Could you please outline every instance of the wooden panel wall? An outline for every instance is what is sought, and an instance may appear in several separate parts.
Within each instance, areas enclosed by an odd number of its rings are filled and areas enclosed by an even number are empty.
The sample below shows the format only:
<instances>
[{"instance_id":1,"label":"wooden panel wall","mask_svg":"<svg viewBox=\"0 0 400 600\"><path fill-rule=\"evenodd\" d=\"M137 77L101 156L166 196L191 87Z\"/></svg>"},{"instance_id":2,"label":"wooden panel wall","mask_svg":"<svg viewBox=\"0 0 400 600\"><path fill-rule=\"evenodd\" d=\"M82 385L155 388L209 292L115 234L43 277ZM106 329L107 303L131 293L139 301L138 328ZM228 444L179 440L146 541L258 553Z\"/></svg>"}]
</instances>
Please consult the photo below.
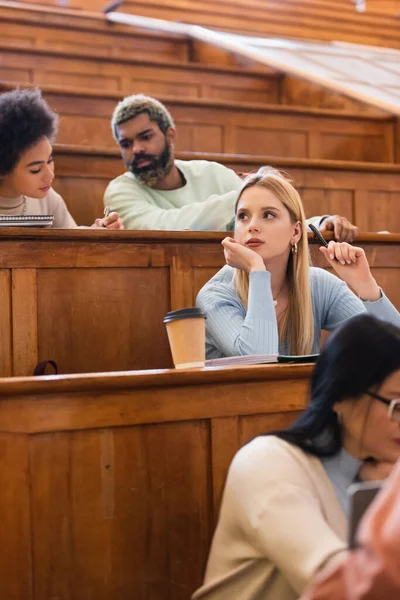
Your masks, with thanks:
<instances>
[{"instance_id":1,"label":"wooden panel wall","mask_svg":"<svg viewBox=\"0 0 400 600\"><path fill-rule=\"evenodd\" d=\"M61 365L67 365L68 372L82 372L116 370L139 368L145 363L150 368L170 365L168 345L161 323L170 306L168 291L169 285L169 269L165 266L161 267L129 269L122 267L113 266L105 269L89 268L70 268L38 269L37 274L37 326L38 332L37 347L39 356L57 356ZM74 350L79 339L79 352ZM93 335L98 331L97 342Z\"/></svg>"},{"instance_id":2,"label":"wooden panel wall","mask_svg":"<svg viewBox=\"0 0 400 600\"><path fill-rule=\"evenodd\" d=\"M255 435L289 424L304 407L311 366L270 366L190 372L155 372L45 379L0 380L0 451L2 458L0 502L3 524L0 533L0 542L8 551L1 553L2 600L48 600L53 597L67 600L148 598L152 600L187 600L201 582L227 469L235 452Z\"/></svg>"},{"instance_id":3,"label":"wooden panel wall","mask_svg":"<svg viewBox=\"0 0 400 600\"><path fill-rule=\"evenodd\" d=\"M6 600L18 600L22 598L29 600L33 600L32 591L32 572L33 568L31 535L32 529L30 510L29 452L29 441L27 436L18 434L11 435L0 432L0 454L2 462L2 467L0 471L0 507L3 517L3 524L0 530L0 541L1 547L8 550L1 553L0 562L0 573L2 584L2 597Z\"/></svg>"},{"instance_id":4,"label":"wooden panel wall","mask_svg":"<svg viewBox=\"0 0 400 600\"><path fill-rule=\"evenodd\" d=\"M221 241L225 234L185 232L121 232L65 230L33 232L1 230L0 235L0 300L6 311L0 319L0 328L3 334L0 344L0 376L30 375L37 361L52 359L57 362L61 373L112 371L137 369L164 368L171 366L171 358L163 318L168 310L194 305L198 290L224 263ZM398 282L400 267L399 237L372 235L360 239L376 277L396 306L400 307L400 293ZM314 245L312 251L315 265L324 267L324 259Z\"/></svg>"},{"instance_id":5,"label":"wooden panel wall","mask_svg":"<svg viewBox=\"0 0 400 600\"><path fill-rule=\"evenodd\" d=\"M281 83L281 93L280 100L282 104L289 105L303 106L324 108L341 109L360 112L371 110L371 106L355 99L336 93L321 86L286 73L282 78Z\"/></svg>"}]
</instances>

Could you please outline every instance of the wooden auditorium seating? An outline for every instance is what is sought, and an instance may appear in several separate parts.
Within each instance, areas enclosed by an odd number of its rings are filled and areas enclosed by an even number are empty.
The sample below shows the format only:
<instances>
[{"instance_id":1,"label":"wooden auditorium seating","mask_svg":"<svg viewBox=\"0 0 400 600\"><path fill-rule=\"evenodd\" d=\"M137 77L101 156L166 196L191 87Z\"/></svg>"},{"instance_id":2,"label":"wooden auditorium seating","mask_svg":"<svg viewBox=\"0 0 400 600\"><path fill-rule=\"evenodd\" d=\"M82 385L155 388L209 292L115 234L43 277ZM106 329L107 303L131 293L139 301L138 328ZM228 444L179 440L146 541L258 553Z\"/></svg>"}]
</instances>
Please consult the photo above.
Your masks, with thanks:
<instances>
[{"instance_id":1,"label":"wooden auditorium seating","mask_svg":"<svg viewBox=\"0 0 400 600\"><path fill-rule=\"evenodd\" d=\"M398 22L395 12L391 15L381 14L373 9L362 14L358 13L352 0L281 0L224 0L217 2L211 0L198 0L194 3L189 0L163 0L162 5L149 4L143 0L127 0L119 10L137 15L194 23L217 29L247 32L251 35L268 35L274 37L304 38L328 41L339 40L347 42L399 48L400 44L398 36ZM375 3L384 4L381 0L375 0ZM94 3L99 0L89 0Z\"/></svg>"},{"instance_id":2,"label":"wooden auditorium seating","mask_svg":"<svg viewBox=\"0 0 400 600\"><path fill-rule=\"evenodd\" d=\"M168 310L194 305L198 290L224 263L221 241L226 234L211 232L139 232L133 231L113 232L90 230L52 230L34 231L2 229L0 233L0 296L2 303L0 314L0 376L30 375L38 361L52 359L56 361L61 373L71 373L139 369L166 368L172 365L163 318ZM400 308L399 274L400 270L400 235L363 235L358 242L365 248L374 276L396 306ZM311 245L314 265L325 267L325 262L316 245Z\"/></svg>"},{"instance_id":3,"label":"wooden auditorium seating","mask_svg":"<svg viewBox=\"0 0 400 600\"><path fill-rule=\"evenodd\" d=\"M133 600L187 600L201 581L228 466L235 452L255 435L287 425L304 409L311 365L273 366L181 372L170 370L131 372L135 369L168 369L172 362L162 319L168 310L194 304L197 291L223 264L220 232L114 232L90 230L0 230L0 472L1 548L0 571L2 600ZM244 173L269 162L288 171L301 191L307 214L336 213L345 215L365 231L400 231L398 204L400 181L399 125L396 118L309 83L177 35L156 33L107 22L104 15L85 12L104 8L105 0L70 0L74 11L54 7L54 0L40 0L47 8L0 1L0 20L4 28L0 42L0 93L18 85L40 85L51 106L60 113L60 133L55 148L56 186L79 224L89 224L101 214L103 190L124 168L110 131L110 116L117 101L126 94L143 92L165 100L177 123L179 158L215 160ZM224 0L163 0L162 4L126 3L126 10L235 30L318 39L333 39L399 46L398 29L391 18L357 14L346 0ZM358 242L364 247L377 280L400 309L400 235L363 234ZM54 358L64 376L43 378L19 377L31 374L37 361ZM312 246L313 263L325 267L316 245Z\"/></svg>"},{"instance_id":4,"label":"wooden auditorium seating","mask_svg":"<svg viewBox=\"0 0 400 600\"><path fill-rule=\"evenodd\" d=\"M304 408L311 365L269 365L244 368L181 372L159 371L56 377L0 379L0 454L2 458L0 473L0 508L2 516L0 543L3 549L0 564L2 600L88 600L129 600L143 598L154 600L188 600L201 581L227 470L234 453L255 435L285 426Z\"/></svg>"},{"instance_id":5,"label":"wooden auditorium seating","mask_svg":"<svg viewBox=\"0 0 400 600\"><path fill-rule=\"evenodd\" d=\"M44 48L29 47L0 43L0 50L4 63L0 71L0 78L5 81L40 85L45 91L47 85L62 86L60 90L48 88L48 94L52 93L51 100L56 101L56 96L71 93L71 102L75 95L77 103L87 92L92 96L94 106L101 102L102 94L115 104L124 95L141 92L156 95L170 94L185 97L225 98L232 100L244 100L259 102L277 102L279 75L268 68L258 68L251 71L232 65L214 65L195 62L181 62L176 59L171 60L158 53L153 57L142 56L138 53L132 56L128 53L121 57L100 54L94 51L82 55L76 50L54 50L50 47Z\"/></svg>"},{"instance_id":6,"label":"wooden auditorium seating","mask_svg":"<svg viewBox=\"0 0 400 600\"><path fill-rule=\"evenodd\" d=\"M178 132L177 150L224 153L262 154L276 156L385 162L394 162L396 150L396 119L392 116L371 111L360 113L329 109L318 109L283 105L198 98L187 98L157 94L158 98L172 111ZM60 125L57 139L59 143L88 146L115 147L110 127L110 115L121 97L119 93L93 90L81 90L65 87L41 86L49 105L60 114ZM136 91L143 91L140 86Z\"/></svg>"},{"instance_id":7,"label":"wooden auditorium seating","mask_svg":"<svg viewBox=\"0 0 400 600\"><path fill-rule=\"evenodd\" d=\"M307 214L338 213L347 216L363 230L400 230L397 202L400 175L394 163L398 158L398 125L395 117L277 72L245 61L240 65L237 57L176 35L157 34L106 23L102 16L54 9L21 9L0 3L0 16L8 22L8 35L1 43L1 77L15 79L0 84L0 91L12 88L17 80L27 85L41 84L46 99L60 113L60 130L56 152L56 186L79 224L90 224L102 211L102 196L107 183L124 169L110 130L110 116L117 101L128 92L155 93L172 111L178 130L178 151L201 152L192 158L215 159L239 171L248 171L268 162L288 170L303 195ZM222 264L221 234L139 233L125 232L120 235L77 231L2 235L2 289L9 303L1 321L5 347L1 375L29 374L36 360L55 357L62 372L73 372L167 367L171 364L167 342L161 320L167 310L193 303L198 289ZM393 282L397 267L398 238L362 237L374 259L373 267L397 303L397 290ZM103 321L116 333L117 346L101 343ZM157 336L161 340L157 348L147 342ZM35 24L39 14L43 17L39 28ZM79 337L79 350L73 347Z\"/></svg>"},{"instance_id":8,"label":"wooden auditorium seating","mask_svg":"<svg viewBox=\"0 0 400 600\"><path fill-rule=\"evenodd\" d=\"M216 2L208 0L167 0L157 4L136 0L127 0L119 10L145 16L193 23L212 27L218 29L245 32L252 34L324 40L339 40L347 42L385 46L399 48L398 23L395 12L389 11L385 14L380 14L385 0L371 0L367 2L368 10L364 13L358 13L352 0L275 0L220 0ZM93 11L102 11L105 6L104 0L71 0L69 4L72 8ZM56 6L55 0L40 0L42 5Z\"/></svg>"},{"instance_id":9,"label":"wooden auditorium seating","mask_svg":"<svg viewBox=\"0 0 400 600\"><path fill-rule=\"evenodd\" d=\"M42 84L51 83L106 90L132 93L132 85L139 85L149 93L179 94L185 96L211 98L240 99L239 93L245 94L245 100L260 102L272 101L305 106L370 110L369 106L287 74L277 73L268 67L252 63L244 58L200 42L179 35L148 31L106 22L101 15L72 12L59 9L52 10L33 6L21 10L17 4L0 2L0 19L7 23L7 35L0 40L0 48L11 51L0 65L0 80ZM134 65L134 78L130 69L128 77L124 77L113 68L107 77L107 64L102 64L101 69L93 67L93 59L104 63L113 59L125 59ZM207 79L197 71L196 77L185 78L185 68L198 64L203 70L208 64L209 70L222 76ZM40 60L39 65L29 61L29 68L23 69L19 63L26 49L43 51L37 55ZM241 67L241 70L231 69L231 78L225 70L217 69L222 66ZM149 77L149 70L154 68L157 78ZM92 59L86 64L81 62L82 56ZM59 60L47 64L50 55ZM80 65L75 64L77 57Z\"/></svg>"},{"instance_id":10,"label":"wooden auditorium seating","mask_svg":"<svg viewBox=\"0 0 400 600\"><path fill-rule=\"evenodd\" d=\"M61 52L67 53L79 53L79 57L86 56L105 58L125 58L131 55L150 58L162 57L166 60L185 61L189 60L190 48L189 40L185 36L171 33L167 34L120 25L108 23L104 15L79 11L65 10L58 6L46 7L31 3L27 7L19 2L8 2L0 1L0 19L6 26L6 30L2 32L1 41L2 47L40 49L54 52L56 56ZM105 77L101 87L107 87L107 81ZM8 64L2 64L2 68L6 68ZM14 72L10 69L10 75Z\"/></svg>"},{"instance_id":11,"label":"wooden auditorium seating","mask_svg":"<svg viewBox=\"0 0 400 600\"><path fill-rule=\"evenodd\" d=\"M283 170L290 176L301 193L307 215L320 214L342 214L358 225L362 232L385 231L400 232L400 215L398 209L398 199L400 192L400 174L398 165L379 163L363 163L314 159L287 158L268 156L197 153L179 152L177 157L186 160L197 159L214 160L242 173L250 172L257 169L263 165L270 164ZM56 177L54 187L65 199L70 211L78 223L90 225L98 215L102 213L104 192L109 182L125 171L118 149L100 149L56 144L54 153Z\"/></svg>"}]
</instances>

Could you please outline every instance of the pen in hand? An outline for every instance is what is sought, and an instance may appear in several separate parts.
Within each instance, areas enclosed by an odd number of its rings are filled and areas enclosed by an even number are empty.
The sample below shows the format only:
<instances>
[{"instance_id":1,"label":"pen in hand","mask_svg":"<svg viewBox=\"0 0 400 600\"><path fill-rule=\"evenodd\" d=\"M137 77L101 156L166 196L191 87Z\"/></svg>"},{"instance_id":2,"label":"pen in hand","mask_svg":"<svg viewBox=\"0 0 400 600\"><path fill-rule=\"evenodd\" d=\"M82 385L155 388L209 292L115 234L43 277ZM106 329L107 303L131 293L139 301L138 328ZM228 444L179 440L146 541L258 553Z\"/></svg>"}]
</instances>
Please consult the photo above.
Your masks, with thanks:
<instances>
[{"instance_id":1,"label":"pen in hand","mask_svg":"<svg viewBox=\"0 0 400 600\"><path fill-rule=\"evenodd\" d=\"M329 245L327 241L326 241L321 233L314 225L310 224L309 227L311 229L315 236L321 244L323 246L327 248L329 247ZM338 261L337 257L331 255L330 258L331 260Z\"/></svg>"},{"instance_id":2,"label":"pen in hand","mask_svg":"<svg viewBox=\"0 0 400 600\"><path fill-rule=\"evenodd\" d=\"M110 212L110 207L108 206L106 206L104 210L104 213L103 220L107 218L109 216ZM107 226L103 222L102 226L105 227Z\"/></svg>"},{"instance_id":3,"label":"pen in hand","mask_svg":"<svg viewBox=\"0 0 400 600\"><path fill-rule=\"evenodd\" d=\"M318 239L322 246L327 247L328 247L328 243L327 242L322 235L318 229L312 224L310 224L309 227L314 234L314 236Z\"/></svg>"}]
</instances>

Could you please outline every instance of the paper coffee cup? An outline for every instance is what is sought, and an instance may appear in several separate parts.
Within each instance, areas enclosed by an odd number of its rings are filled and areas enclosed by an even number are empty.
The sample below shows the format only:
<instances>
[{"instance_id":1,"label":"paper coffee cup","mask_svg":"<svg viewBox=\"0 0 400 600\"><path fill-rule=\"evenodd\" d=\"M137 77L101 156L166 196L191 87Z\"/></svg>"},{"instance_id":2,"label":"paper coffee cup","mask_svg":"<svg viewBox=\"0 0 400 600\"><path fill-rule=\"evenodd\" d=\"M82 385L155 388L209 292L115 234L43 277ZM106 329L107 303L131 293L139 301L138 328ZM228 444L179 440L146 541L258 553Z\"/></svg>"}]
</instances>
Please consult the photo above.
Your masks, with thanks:
<instances>
[{"instance_id":1,"label":"paper coffee cup","mask_svg":"<svg viewBox=\"0 0 400 600\"><path fill-rule=\"evenodd\" d=\"M175 367L179 369L190 368L200 368L205 366L205 316L199 308L185 308L179 310L168 312L164 320L166 327L173 360Z\"/></svg>"}]
</instances>

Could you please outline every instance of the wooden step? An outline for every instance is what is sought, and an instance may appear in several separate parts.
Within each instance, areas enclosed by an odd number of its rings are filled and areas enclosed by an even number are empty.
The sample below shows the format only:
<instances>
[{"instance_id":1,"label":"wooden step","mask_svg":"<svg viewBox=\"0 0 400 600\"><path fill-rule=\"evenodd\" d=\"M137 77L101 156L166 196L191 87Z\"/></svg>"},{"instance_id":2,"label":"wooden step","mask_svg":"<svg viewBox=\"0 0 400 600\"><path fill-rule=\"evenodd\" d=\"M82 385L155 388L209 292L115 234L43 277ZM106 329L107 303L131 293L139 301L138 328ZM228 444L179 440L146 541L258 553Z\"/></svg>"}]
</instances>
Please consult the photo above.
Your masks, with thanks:
<instances>
[{"instance_id":1,"label":"wooden step","mask_svg":"<svg viewBox=\"0 0 400 600\"><path fill-rule=\"evenodd\" d=\"M252 16L256 19L265 18L267 14L272 19L290 18L293 22L296 18L307 18L309 23L313 23L317 19L325 21L325 29L345 27L352 27L354 32L369 33L378 27L385 27L392 35L397 28L398 22L394 14L384 15L372 10L368 10L364 13L359 13L351 0L336 1L318 0L268 0L219 0L217 4L212 0L201 0L196 4L196 9L202 9L206 12L211 13L223 12L228 7L232 15L239 16L244 7L247 9L246 17ZM163 0L162 5L167 6L173 5L178 8L185 7L185 0ZM133 4L133 0L128 0L120 7L121 11ZM373 0L367 0L367 5L371 4Z\"/></svg>"},{"instance_id":2,"label":"wooden step","mask_svg":"<svg viewBox=\"0 0 400 600\"><path fill-rule=\"evenodd\" d=\"M302 0L295 2L283 2L279 0L268 0L260 2L255 6L245 0L233 4L228 1L215 3L211 0L198 0L194 3L188 0L163 0L162 3L142 0L127 0L119 10L141 16L197 24L222 30L277 37L288 37L324 40L339 40L348 42L400 48L397 19L379 15L360 14L350 5L344 13L340 7L327 9L320 6L303 5Z\"/></svg>"},{"instance_id":3,"label":"wooden step","mask_svg":"<svg viewBox=\"0 0 400 600\"><path fill-rule=\"evenodd\" d=\"M158 98L171 110L178 131L177 150L224 153L239 153L282 157L335 159L380 162L394 162L395 150L394 134L396 121L394 117L373 112L365 113L316 109L302 107L236 102L167 96L158 94ZM110 118L117 102L121 96L115 92L71 89L65 87L41 86L45 97L60 116L58 142L84 146L115 147L110 128ZM3 90L11 88L8 84L0 86Z\"/></svg>"},{"instance_id":4,"label":"wooden step","mask_svg":"<svg viewBox=\"0 0 400 600\"><path fill-rule=\"evenodd\" d=\"M133 57L129 53L123 58L101 56L91 50L92 56L74 52L68 53L52 49L23 48L19 46L3 45L0 39L0 79L17 83L33 83L41 86L46 84L68 86L72 88L96 89L108 92L118 92L121 96L140 92L153 95L164 94L176 94L182 96L220 98L240 101L245 100L257 102L279 102L279 74L267 67L254 70L225 65L219 66L175 61L161 58L155 59L144 56Z\"/></svg>"},{"instance_id":5,"label":"wooden step","mask_svg":"<svg viewBox=\"0 0 400 600\"><path fill-rule=\"evenodd\" d=\"M53 50L67 54L78 53L85 56L122 58L139 57L189 62L194 61L210 62L209 58L204 61L198 57L198 42L184 35L163 32L109 22L103 14L74 12L61 9L51 9L44 6L25 6L14 2L5 3L0 1L0 21L7 25L0 42L5 46ZM241 64L232 53L209 46L206 47L212 51L212 64L235 65Z\"/></svg>"},{"instance_id":6,"label":"wooden step","mask_svg":"<svg viewBox=\"0 0 400 600\"><path fill-rule=\"evenodd\" d=\"M66 9L36 5L25 5L19 2L8 2L0 1L0 19L6 26L2 32L1 43L8 44L17 43L26 47L50 49L84 53L88 52L104 54L123 58L131 54L143 53L152 56L162 55L166 58L187 60L190 53L190 40L184 35L154 31L109 22L104 14L100 13L77 11Z\"/></svg>"},{"instance_id":7,"label":"wooden step","mask_svg":"<svg viewBox=\"0 0 400 600\"><path fill-rule=\"evenodd\" d=\"M308 81L303 78L287 73L281 72L279 91L279 103L286 104L319 108L329 108L360 111L371 110L371 105L333 90L326 88L319 84ZM191 49L191 60L209 64L220 65L234 65L253 70L258 68L262 65L256 61L239 54L235 54L223 49L193 39Z\"/></svg>"},{"instance_id":8,"label":"wooden step","mask_svg":"<svg viewBox=\"0 0 400 600\"><path fill-rule=\"evenodd\" d=\"M310 81L291 75L287 74L282 76L280 100L282 104L313 107L362 112L371 110L371 106L363 102L325 88ZM372 110L379 110L375 108Z\"/></svg>"},{"instance_id":9,"label":"wooden step","mask_svg":"<svg viewBox=\"0 0 400 600\"><path fill-rule=\"evenodd\" d=\"M162 0L162 2L130 0L124 3L119 10L145 16L204 25L224 30L230 30L244 33L323 40L335 40L400 48L398 32L398 19L393 15L383 15L373 10L362 13L357 12L351 0L334 1L322 0L245 0L221 0L217 3L213 0ZM55 6L55 0L41 0L42 7L24 2L0 2L0 15L10 19L12 14L25 14L24 19L33 22L58 19L60 25L66 23L75 28L84 28L101 30L107 27L106 17L101 13L105 5L104 0L71 0L70 6L82 10L61 9ZM130 27L118 25L118 32L129 34Z\"/></svg>"},{"instance_id":10,"label":"wooden step","mask_svg":"<svg viewBox=\"0 0 400 600\"><path fill-rule=\"evenodd\" d=\"M115 24L108 22L104 16L85 18L79 17L79 13L64 15L33 8L24 10L0 3L0 21L7 25L1 37L1 45L18 45L22 47L48 50L69 53L78 53L82 55L105 57L125 58L133 55L154 58L161 56L171 60L188 60L190 55L190 40L183 35L153 31Z\"/></svg>"},{"instance_id":11,"label":"wooden step","mask_svg":"<svg viewBox=\"0 0 400 600\"><path fill-rule=\"evenodd\" d=\"M302 194L307 215L320 214L343 214L353 221L364 231L376 231L387 230L400 232L400 213L399 208L400 186L400 167L394 164L284 158L264 156L194 153L179 152L177 158L185 160L210 160L218 162L238 172L251 172L264 165L270 164L288 173ZM100 149L55 145L55 160L56 178L54 187L65 199L75 219L81 224L90 224L103 210L102 200L105 189L110 181L125 171L118 149Z\"/></svg>"},{"instance_id":12,"label":"wooden step","mask_svg":"<svg viewBox=\"0 0 400 600\"><path fill-rule=\"evenodd\" d=\"M163 37L154 36L140 45L140 37L134 51L130 50L118 55L118 46L114 54L92 43L87 45L75 43L83 48L78 52L76 47L62 43L39 45L34 42L29 46L27 38L0 39L0 79L5 81L68 86L88 89L111 90L127 95L138 89L146 94L177 94L181 96L211 98L253 102L280 103L350 110L371 110L368 105L290 75L286 75L266 66L245 59L242 66L237 65L241 57L195 41L191 47L190 61L169 55Z\"/></svg>"},{"instance_id":13,"label":"wooden step","mask_svg":"<svg viewBox=\"0 0 400 600\"><path fill-rule=\"evenodd\" d=\"M70 11L60 22L60 14L37 7L24 11L0 2L0 17L8 26L0 41L0 47L5 55L0 67L0 77L9 80L65 85L123 91L126 86L129 94L133 85L138 85L147 93L161 93L244 101L268 102L350 110L368 110L368 105L292 76L278 74L275 70L235 53L179 35L133 28L130 35L117 24L108 24L97 15L84 18ZM207 74L199 77L190 70L190 63L200 63L199 68L229 67L229 75L225 69L219 85L214 76L209 82ZM38 52L36 62L30 59L26 61L25 53ZM118 62L110 67L110 60ZM99 72L105 74L102 81ZM126 69L127 61L132 64ZM133 69L135 77L130 77ZM185 77L182 70L188 71Z\"/></svg>"}]
</instances>

